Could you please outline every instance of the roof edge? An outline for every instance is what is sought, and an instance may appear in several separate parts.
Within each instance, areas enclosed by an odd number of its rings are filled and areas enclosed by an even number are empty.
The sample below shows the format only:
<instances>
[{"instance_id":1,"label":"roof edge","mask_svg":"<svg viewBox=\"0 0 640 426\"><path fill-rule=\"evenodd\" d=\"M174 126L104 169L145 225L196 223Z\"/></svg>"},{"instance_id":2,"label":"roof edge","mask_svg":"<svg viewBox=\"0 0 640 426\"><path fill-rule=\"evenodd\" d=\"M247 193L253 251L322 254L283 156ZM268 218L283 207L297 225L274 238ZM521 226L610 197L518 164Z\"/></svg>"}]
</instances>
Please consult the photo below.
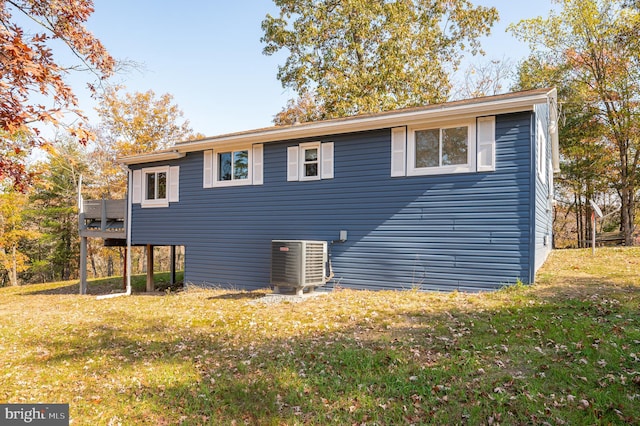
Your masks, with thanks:
<instances>
[{"instance_id":1,"label":"roof edge","mask_svg":"<svg viewBox=\"0 0 640 426\"><path fill-rule=\"evenodd\" d=\"M457 117L468 115L500 114L532 110L534 104L547 103L550 98L555 98L556 88L546 88L450 102L363 115L284 126L276 126L220 135L197 140L180 142L174 146L170 152L183 154L209 149L219 145L239 143L254 144L321 136L332 134L339 134L409 125L421 121ZM119 158L118 161L126 165L166 160L181 157L163 158L169 152L163 151Z\"/></svg>"},{"instance_id":2,"label":"roof edge","mask_svg":"<svg viewBox=\"0 0 640 426\"><path fill-rule=\"evenodd\" d=\"M147 163L171 160L182 158L186 155L186 152L179 152L174 148L166 150L158 151L148 153L135 155L118 158L117 161L121 163L126 165Z\"/></svg>"}]
</instances>

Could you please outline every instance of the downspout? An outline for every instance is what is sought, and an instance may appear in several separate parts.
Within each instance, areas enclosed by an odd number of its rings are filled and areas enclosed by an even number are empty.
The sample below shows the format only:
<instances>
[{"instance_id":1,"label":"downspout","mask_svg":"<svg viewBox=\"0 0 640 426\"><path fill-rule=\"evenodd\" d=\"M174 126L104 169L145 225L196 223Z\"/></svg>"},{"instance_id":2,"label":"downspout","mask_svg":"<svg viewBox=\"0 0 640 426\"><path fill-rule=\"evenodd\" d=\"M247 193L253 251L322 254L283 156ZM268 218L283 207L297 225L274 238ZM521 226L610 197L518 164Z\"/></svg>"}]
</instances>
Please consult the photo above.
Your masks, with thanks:
<instances>
[{"instance_id":1,"label":"downspout","mask_svg":"<svg viewBox=\"0 0 640 426\"><path fill-rule=\"evenodd\" d=\"M128 180L127 189L126 215L125 224L127 255L126 264L126 290L124 293L120 293L98 296L97 299L101 300L113 298L121 296L130 296L132 292L131 279L131 237L132 199L132 173L131 169L127 168L127 176Z\"/></svg>"}]
</instances>

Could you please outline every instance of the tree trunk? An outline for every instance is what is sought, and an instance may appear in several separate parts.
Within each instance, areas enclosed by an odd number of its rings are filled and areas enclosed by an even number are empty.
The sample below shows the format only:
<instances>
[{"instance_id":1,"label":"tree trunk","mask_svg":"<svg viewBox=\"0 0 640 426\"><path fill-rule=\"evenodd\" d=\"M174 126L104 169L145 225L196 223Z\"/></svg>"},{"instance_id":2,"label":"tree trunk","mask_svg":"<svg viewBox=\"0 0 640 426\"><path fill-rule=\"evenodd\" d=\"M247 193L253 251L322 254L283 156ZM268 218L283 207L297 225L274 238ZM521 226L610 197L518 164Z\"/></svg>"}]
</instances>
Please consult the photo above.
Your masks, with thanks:
<instances>
[{"instance_id":1,"label":"tree trunk","mask_svg":"<svg viewBox=\"0 0 640 426\"><path fill-rule=\"evenodd\" d=\"M114 275L113 259L111 254L109 254L107 260L107 276L110 277Z\"/></svg>"},{"instance_id":2,"label":"tree trunk","mask_svg":"<svg viewBox=\"0 0 640 426\"><path fill-rule=\"evenodd\" d=\"M11 267L9 273L9 280L11 285L13 286L17 286L19 285L17 275L17 251L15 246L12 247L12 252Z\"/></svg>"},{"instance_id":3,"label":"tree trunk","mask_svg":"<svg viewBox=\"0 0 640 426\"><path fill-rule=\"evenodd\" d=\"M62 280L65 281L70 279L70 272L71 268L69 255L68 255L63 259L62 270ZM70 235L66 234L64 237L64 241L65 245L66 253L71 253L71 242Z\"/></svg>"},{"instance_id":4,"label":"tree trunk","mask_svg":"<svg viewBox=\"0 0 640 426\"><path fill-rule=\"evenodd\" d=\"M619 191L621 202L621 229L626 246L630 246L634 245L633 235L635 228L634 220L635 218L635 201L634 192L631 188L625 187Z\"/></svg>"}]
</instances>

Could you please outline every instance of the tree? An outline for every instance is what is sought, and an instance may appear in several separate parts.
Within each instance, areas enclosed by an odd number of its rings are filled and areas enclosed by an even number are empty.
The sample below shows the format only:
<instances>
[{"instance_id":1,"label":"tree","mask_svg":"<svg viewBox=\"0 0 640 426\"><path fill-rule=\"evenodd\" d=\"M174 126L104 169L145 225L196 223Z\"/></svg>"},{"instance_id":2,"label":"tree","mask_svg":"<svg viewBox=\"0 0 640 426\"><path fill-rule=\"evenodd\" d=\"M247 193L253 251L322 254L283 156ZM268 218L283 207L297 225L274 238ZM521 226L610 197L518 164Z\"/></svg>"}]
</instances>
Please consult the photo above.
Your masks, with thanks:
<instances>
[{"instance_id":1,"label":"tree","mask_svg":"<svg viewBox=\"0 0 640 426\"><path fill-rule=\"evenodd\" d=\"M100 42L84 25L94 10L92 0L13 0L0 2L0 94L0 130L11 136L20 133L29 137L14 140L13 148L15 153L30 152L34 147L48 143L34 125L47 123L56 126L63 126L63 114L68 111L81 120L77 126L69 126L68 130L82 142L88 141L92 135L82 126L86 119L77 108L78 102L71 88L64 80L64 75L73 70L92 70L100 80L107 77L114 71L114 61ZM0 161L0 181L9 178L20 188L30 177L22 164L14 162L12 158L3 157ZM53 49L57 41L62 41L75 55L80 63L70 67L65 67L54 60ZM26 16L35 29L22 27L16 23L15 14ZM42 105L42 96L51 101L51 106Z\"/></svg>"},{"instance_id":2,"label":"tree","mask_svg":"<svg viewBox=\"0 0 640 426\"><path fill-rule=\"evenodd\" d=\"M640 129L640 71L638 38L634 30L640 21L640 10L626 7L623 0L556 0L562 7L558 14L552 11L547 19L539 18L524 20L509 28L520 39L529 42L533 58L546 67L563 72L563 80L569 81L582 102L586 103L597 121L604 129L603 142L613 154L613 165L607 174L610 184L619 194L621 205L621 228L627 245L633 244L636 198L640 184Z\"/></svg>"},{"instance_id":3,"label":"tree","mask_svg":"<svg viewBox=\"0 0 640 426\"><path fill-rule=\"evenodd\" d=\"M5 186L13 186L17 191L25 192L33 176L27 169L27 162L28 152L20 147L28 143L28 136L22 132L17 132L12 135L0 130L0 189Z\"/></svg>"},{"instance_id":4,"label":"tree","mask_svg":"<svg viewBox=\"0 0 640 426\"><path fill-rule=\"evenodd\" d=\"M169 147L179 141L187 139L193 135L188 120L182 121L183 113L177 105L173 104L173 96L166 93L157 98L153 90L147 92L125 93L123 97L119 96L120 87L111 87L105 91L97 108L103 126L112 138L116 146L116 151L121 155L130 155L148 152Z\"/></svg>"},{"instance_id":5,"label":"tree","mask_svg":"<svg viewBox=\"0 0 640 426\"><path fill-rule=\"evenodd\" d=\"M12 189L8 189L0 193L0 270L4 270L8 276L10 284L14 286L19 285L18 274L28 269L28 256L21 250L21 246L25 240L37 238L38 233L25 225L25 214L28 204L28 196L25 194Z\"/></svg>"},{"instance_id":6,"label":"tree","mask_svg":"<svg viewBox=\"0 0 640 426\"><path fill-rule=\"evenodd\" d=\"M95 169L101 171L97 181L101 183L98 195L108 197L124 197L126 182L124 170L116 161L117 157L139 154L169 147L180 141L202 136L193 133L188 121L182 119L183 113L177 105L173 103L173 97L167 93L157 97L153 91L119 94L121 87L112 87L105 91L97 108L101 121L100 127L96 132L99 137L95 145L93 158Z\"/></svg>"},{"instance_id":7,"label":"tree","mask_svg":"<svg viewBox=\"0 0 640 426\"><path fill-rule=\"evenodd\" d=\"M273 121L276 126L291 125L306 122L317 121L322 119L325 113L323 108L317 104L313 93L307 92L295 100L290 99L285 107L275 116Z\"/></svg>"},{"instance_id":8,"label":"tree","mask_svg":"<svg viewBox=\"0 0 640 426\"><path fill-rule=\"evenodd\" d=\"M279 17L268 15L262 23L264 48L263 54L270 55L285 49L289 54L284 65L279 67L278 78L284 87L294 89L302 99L312 94L322 119L428 104L446 100L450 90L449 74L459 66L463 50L468 49L474 54L480 52L479 37L489 34L491 26L499 18L496 8L475 7L467 0L400 0L392 2L381 0L362 1L358 0L339 1L333 0L273 0L280 9Z\"/></svg>"},{"instance_id":9,"label":"tree","mask_svg":"<svg viewBox=\"0 0 640 426\"><path fill-rule=\"evenodd\" d=\"M607 170L613 167L611 151L606 142L606 129L599 117L599 111L585 99L580 89L580 83L572 79L567 64L558 64L552 65L544 58L534 56L524 61L519 65L516 83L512 90L524 90L547 87L557 87L561 107L559 133L561 164L559 175L554 179L556 186L555 196L560 205L556 211L554 223L554 242L562 239L567 240L570 233L576 238L575 245L584 248L591 240L591 228L589 199L598 200L610 192ZM574 219L574 233L562 231ZM564 237L559 237L559 232L564 232ZM558 210L565 214L560 215Z\"/></svg>"},{"instance_id":10,"label":"tree","mask_svg":"<svg viewBox=\"0 0 640 426\"><path fill-rule=\"evenodd\" d=\"M59 141L53 146L46 162L42 167L38 180L30 197L30 211L31 219L36 223L41 234L39 240L40 246L45 248L43 257L36 260L47 262L51 273L51 278L63 280L70 279L78 269L79 248L77 208L77 194L80 176L87 173L88 167L86 155L72 138ZM31 257L36 259L36 252Z\"/></svg>"},{"instance_id":11,"label":"tree","mask_svg":"<svg viewBox=\"0 0 640 426\"><path fill-rule=\"evenodd\" d=\"M463 80L459 85L455 98L462 99L467 99L495 95L506 92L506 82L512 78L514 66L511 61L507 59L501 60L492 60L487 62L470 65L465 71Z\"/></svg>"}]
</instances>

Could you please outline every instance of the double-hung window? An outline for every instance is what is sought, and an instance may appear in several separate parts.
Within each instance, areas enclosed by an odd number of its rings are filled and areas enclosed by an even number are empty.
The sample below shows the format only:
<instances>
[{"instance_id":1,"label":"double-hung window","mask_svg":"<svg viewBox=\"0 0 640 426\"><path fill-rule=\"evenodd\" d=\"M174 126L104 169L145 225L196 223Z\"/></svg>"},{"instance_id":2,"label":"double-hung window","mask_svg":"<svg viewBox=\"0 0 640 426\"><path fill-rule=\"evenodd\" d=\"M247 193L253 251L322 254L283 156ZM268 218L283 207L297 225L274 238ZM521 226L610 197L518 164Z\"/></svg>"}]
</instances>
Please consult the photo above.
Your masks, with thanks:
<instances>
[{"instance_id":1,"label":"double-hung window","mask_svg":"<svg viewBox=\"0 0 640 426\"><path fill-rule=\"evenodd\" d=\"M334 176L334 142L308 142L293 146L288 147L287 154L287 181L309 181L325 179L332 179Z\"/></svg>"},{"instance_id":2,"label":"double-hung window","mask_svg":"<svg viewBox=\"0 0 640 426\"><path fill-rule=\"evenodd\" d=\"M315 143L301 144L300 147L300 180L316 180L320 179L320 142L313 142Z\"/></svg>"},{"instance_id":3,"label":"double-hung window","mask_svg":"<svg viewBox=\"0 0 640 426\"><path fill-rule=\"evenodd\" d=\"M167 177L168 171L165 167L162 170L144 171L145 189L145 196L144 200L150 202L166 202L167 198Z\"/></svg>"},{"instance_id":4,"label":"double-hung window","mask_svg":"<svg viewBox=\"0 0 640 426\"><path fill-rule=\"evenodd\" d=\"M135 170L134 169L132 177L132 203L140 203L143 208L152 207L168 207L170 203L179 201L179 166L157 166Z\"/></svg>"}]
</instances>

